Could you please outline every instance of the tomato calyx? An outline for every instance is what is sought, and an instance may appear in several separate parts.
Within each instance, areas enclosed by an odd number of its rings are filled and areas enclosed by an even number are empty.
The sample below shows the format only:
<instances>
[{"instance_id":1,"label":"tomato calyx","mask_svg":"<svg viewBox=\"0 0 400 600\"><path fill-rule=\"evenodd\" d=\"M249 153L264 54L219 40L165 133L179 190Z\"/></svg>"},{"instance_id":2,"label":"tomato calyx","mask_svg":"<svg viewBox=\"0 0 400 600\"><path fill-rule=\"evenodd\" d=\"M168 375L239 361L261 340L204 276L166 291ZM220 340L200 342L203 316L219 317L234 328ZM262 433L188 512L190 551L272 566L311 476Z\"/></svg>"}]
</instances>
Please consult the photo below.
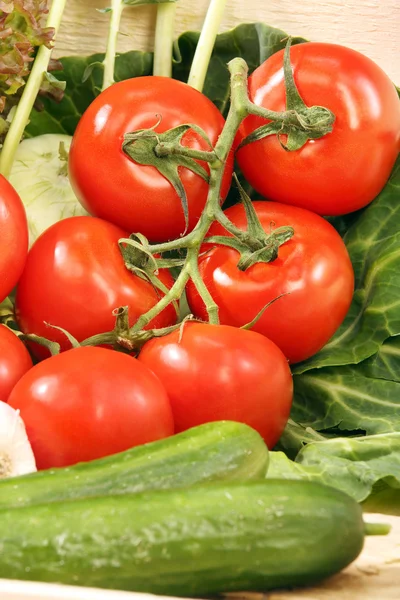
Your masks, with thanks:
<instances>
[{"instance_id":1,"label":"tomato calyx","mask_svg":"<svg viewBox=\"0 0 400 600\"><path fill-rule=\"evenodd\" d=\"M332 132L335 116L329 109L319 106L308 107L301 97L295 83L290 58L291 37L289 38L285 48L283 64L286 94L286 112L280 115L264 109L250 103L249 110L251 114L267 118L271 122L256 129L240 143L239 148L272 135L276 135L283 149L287 151L295 151L301 148L311 139L318 139ZM288 136L285 144L281 139L282 134Z\"/></svg>"},{"instance_id":2,"label":"tomato calyx","mask_svg":"<svg viewBox=\"0 0 400 600\"><path fill-rule=\"evenodd\" d=\"M174 325L162 328L146 329L136 329L130 326L129 317L129 309L126 305L113 310L113 314L116 318L114 330L111 332L95 335L85 340L79 344L81 347L92 346L107 345L112 346L115 350L137 355L145 344L152 339L163 337L177 330L182 329L185 323L189 320L197 320L191 315L187 316L183 321Z\"/></svg>"},{"instance_id":3,"label":"tomato calyx","mask_svg":"<svg viewBox=\"0 0 400 600\"><path fill-rule=\"evenodd\" d=\"M133 332L129 326L129 322L128 307L121 307L114 312L116 319L116 324L115 328L116 340L116 349L124 349L131 353L139 354L140 350L147 342L156 337L162 337L171 333L182 327L182 323L163 328L144 330Z\"/></svg>"},{"instance_id":4,"label":"tomato calyx","mask_svg":"<svg viewBox=\"0 0 400 600\"><path fill-rule=\"evenodd\" d=\"M294 233L294 229L290 226L282 226L273 230L273 223L271 223L271 229L269 234L265 233L251 201L235 175L237 185L239 190L241 201L244 206L247 220L247 228L243 231L238 229L225 217L224 213L217 215L218 222L222 225L231 233L233 237L223 236L212 236L205 239L205 243L223 245L233 248L241 255L237 265L239 270L244 271L253 265L260 262L267 263L273 262L278 256L279 248L293 237Z\"/></svg>"},{"instance_id":5,"label":"tomato calyx","mask_svg":"<svg viewBox=\"0 0 400 600\"><path fill-rule=\"evenodd\" d=\"M171 183L179 197L181 202L185 220L185 234L188 228L189 220L188 204L186 192L179 175L179 168L183 167L189 169L209 184L209 175L206 170L197 160L212 162L216 159L211 143L205 132L198 126L191 124L185 124L178 126L163 133L157 133L155 129L161 120L160 118L154 127L125 134L122 146L123 152L132 160L141 165L153 166ZM195 131L210 147L212 151L202 151L185 147L181 143L183 136L190 130Z\"/></svg>"}]
</instances>

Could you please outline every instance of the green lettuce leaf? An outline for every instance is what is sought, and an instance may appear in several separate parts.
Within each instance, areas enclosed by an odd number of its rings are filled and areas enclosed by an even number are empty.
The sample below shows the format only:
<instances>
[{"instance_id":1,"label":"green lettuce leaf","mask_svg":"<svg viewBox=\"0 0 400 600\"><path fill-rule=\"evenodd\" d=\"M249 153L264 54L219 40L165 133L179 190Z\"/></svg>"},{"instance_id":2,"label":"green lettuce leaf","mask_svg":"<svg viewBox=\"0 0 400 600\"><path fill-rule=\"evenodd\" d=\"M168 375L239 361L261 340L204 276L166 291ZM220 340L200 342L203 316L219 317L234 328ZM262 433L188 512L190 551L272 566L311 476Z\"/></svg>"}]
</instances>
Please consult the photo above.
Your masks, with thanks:
<instances>
[{"instance_id":1,"label":"green lettuce leaf","mask_svg":"<svg viewBox=\"0 0 400 600\"><path fill-rule=\"evenodd\" d=\"M400 383L400 336L389 338L384 342L377 353L359 365L357 370L367 376L377 379L383 379Z\"/></svg>"},{"instance_id":2,"label":"green lettuce leaf","mask_svg":"<svg viewBox=\"0 0 400 600\"><path fill-rule=\"evenodd\" d=\"M358 216L345 233L344 239L351 258L355 273L355 292L352 305L344 322L331 340L319 353L294 368L294 373L302 373L311 369L324 367L359 363L375 354L387 337L400 335L400 157L386 186L374 201Z\"/></svg>"},{"instance_id":3,"label":"green lettuce leaf","mask_svg":"<svg viewBox=\"0 0 400 600\"><path fill-rule=\"evenodd\" d=\"M45 16L48 12L47 3L42 0L2 0L0 4L0 143L2 143L9 127L9 117L12 110L18 103L31 69L36 51L41 46L51 47L55 29L44 27ZM58 100L62 97L63 86L57 82L47 73L40 93ZM54 60L48 69L51 70L54 65Z\"/></svg>"},{"instance_id":4,"label":"green lettuce leaf","mask_svg":"<svg viewBox=\"0 0 400 600\"><path fill-rule=\"evenodd\" d=\"M294 378L295 396L292 413L292 418L300 423L318 431L336 428L340 431L362 431L368 434L373 434L400 431L400 383L392 381L368 377L360 372L356 368L346 367L310 371Z\"/></svg>"},{"instance_id":5,"label":"green lettuce leaf","mask_svg":"<svg viewBox=\"0 0 400 600\"><path fill-rule=\"evenodd\" d=\"M356 438L336 438L328 440L311 442L301 449L294 461L290 460L282 451L270 452L270 463L267 478L281 477L287 479L302 479L315 481L338 488L347 493L359 502L368 499L368 510L374 510L374 502L379 511L385 511L385 504L388 512L396 514L400 513L400 432Z\"/></svg>"},{"instance_id":6,"label":"green lettuce leaf","mask_svg":"<svg viewBox=\"0 0 400 600\"><path fill-rule=\"evenodd\" d=\"M294 459L302 448L307 444L317 441L323 441L327 438L326 434L323 435L310 427L301 425L290 418L278 443L274 449L277 450L282 450L290 458Z\"/></svg>"}]
</instances>

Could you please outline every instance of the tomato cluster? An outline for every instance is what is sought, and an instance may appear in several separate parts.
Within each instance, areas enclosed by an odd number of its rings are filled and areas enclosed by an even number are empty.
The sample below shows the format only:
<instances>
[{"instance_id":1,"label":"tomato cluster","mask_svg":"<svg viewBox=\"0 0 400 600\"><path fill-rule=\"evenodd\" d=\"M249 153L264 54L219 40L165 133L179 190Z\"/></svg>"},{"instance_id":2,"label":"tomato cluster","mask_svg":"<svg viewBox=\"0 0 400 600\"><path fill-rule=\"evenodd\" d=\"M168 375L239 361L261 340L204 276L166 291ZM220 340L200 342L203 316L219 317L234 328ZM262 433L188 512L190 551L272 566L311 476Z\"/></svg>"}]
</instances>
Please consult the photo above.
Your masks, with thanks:
<instances>
[{"instance_id":1,"label":"tomato cluster","mask_svg":"<svg viewBox=\"0 0 400 600\"><path fill-rule=\"evenodd\" d=\"M207 152L219 140L225 121L216 107L203 95L182 82L156 77L135 78L114 85L98 96L84 114L75 133L69 159L70 179L80 201L93 216L74 217L58 222L43 233L29 251L26 218L19 198L5 179L0 179L0 229L2 237L0 300L4 299L18 282L15 307L16 320L22 332L59 343L62 353L49 358L49 350L31 337L27 344L37 363L34 367L26 347L10 329L0 326L0 398L21 411L39 468L68 465L100 457L174 434L205 422L229 419L247 423L260 432L270 449L277 443L289 416L294 389L289 365L309 358L324 346L343 322L353 298L354 278L351 262L342 238L323 216L344 214L365 207L384 186L399 151L400 113L396 91L388 78L372 61L352 50L335 45L307 43L292 48L291 59L296 86L306 104L326 107L336 115L332 132L318 139L309 139L299 150L287 151L287 135L272 135L249 144L241 143L266 121L258 116L247 116L239 130L234 145L243 176L267 201L257 200L252 205L259 225L266 235L283 227L293 227L293 234L270 260L253 261L248 268L240 268L238 249L222 242L205 243L199 250L198 270L219 312L220 325L207 324L208 314L197 284L189 281L185 290L189 306L198 321L185 321L178 327L176 307L170 302L145 327L162 331L139 348L114 340L114 348L86 346L71 348L71 335L78 343L113 330L116 310L127 306L127 329L161 300L175 282L168 268L155 269L159 285L146 275L145 264L132 267L122 250L130 233L140 233L153 243L168 242L195 229L207 201L209 184L185 162L176 169L186 194L188 219L175 188L154 165L136 162L122 150L128 133L147 129L158 135L184 124L195 124L180 139L184 148ZM282 51L257 68L248 81L249 98L254 104L276 111L286 110ZM241 231L248 229L248 216L242 204L227 209L224 216ZM222 201L229 191L234 160L231 153L224 166L220 196ZM232 236L224 226L214 222L207 236ZM206 162L196 160L206 174L210 172ZM243 327L255 319L250 332Z\"/></svg>"}]
</instances>

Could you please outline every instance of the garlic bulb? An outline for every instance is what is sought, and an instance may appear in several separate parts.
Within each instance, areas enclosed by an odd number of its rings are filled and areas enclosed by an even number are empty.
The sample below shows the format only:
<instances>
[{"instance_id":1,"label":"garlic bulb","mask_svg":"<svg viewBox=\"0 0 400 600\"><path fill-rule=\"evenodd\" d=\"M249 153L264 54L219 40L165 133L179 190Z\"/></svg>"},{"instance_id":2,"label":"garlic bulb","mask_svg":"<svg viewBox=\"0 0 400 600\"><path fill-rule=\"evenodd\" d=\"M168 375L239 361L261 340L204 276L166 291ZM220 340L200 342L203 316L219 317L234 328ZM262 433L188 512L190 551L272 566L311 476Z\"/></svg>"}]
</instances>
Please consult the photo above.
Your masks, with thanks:
<instances>
[{"instance_id":1,"label":"garlic bulb","mask_svg":"<svg viewBox=\"0 0 400 600\"><path fill-rule=\"evenodd\" d=\"M31 446L28 439L23 421L19 415L19 411L15 410L7 404L0 401L0 479L10 477L21 475L37 471L35 460Z\"/></svg>"}]
</instances>

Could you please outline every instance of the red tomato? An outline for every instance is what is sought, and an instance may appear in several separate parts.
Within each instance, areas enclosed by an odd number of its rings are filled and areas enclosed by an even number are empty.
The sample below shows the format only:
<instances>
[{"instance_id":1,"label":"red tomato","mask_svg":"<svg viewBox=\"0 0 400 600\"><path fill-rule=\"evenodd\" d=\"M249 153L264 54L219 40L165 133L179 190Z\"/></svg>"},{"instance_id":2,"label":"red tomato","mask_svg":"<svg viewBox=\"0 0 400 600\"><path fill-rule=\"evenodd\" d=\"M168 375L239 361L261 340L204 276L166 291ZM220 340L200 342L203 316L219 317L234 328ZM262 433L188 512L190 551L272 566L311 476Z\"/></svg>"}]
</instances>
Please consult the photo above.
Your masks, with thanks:
<instances>
[{"instance_id":1,"label":"red tomato","mask_svg":"<svg viewBox=\"0 0 400 600\"><path fill-rule=\"evenodd\" d=\"M337 116L331 133L318 140L309 141L298 151L288 152L283 149L275 135L246 146L239 150L237 157L242 172L251 185L261 194L269 199L306 208L322 215L339 215L356 211L371 202L385 185L398 154L400 145L400 104L394 85L383 71L370 59L355 51L339 45L312 42L294 46L291 50L291 60L295 81L301 95L307 106L318 105L329 108ZM283 69L283 50L273 55L256 70L249 79L249 98L258 105L276 111L285 110L285 95ZM267 121L251 116L244 121L240 130L239 141Z\"/></svg>"},{"instance_id":2,"label":"red tomato","mask_svg":"<svg viewBox=\"0 0 400 600\"><path fill-rule=\"evenodd\" d=\"M270 449L276 444L288 420L292 401L293 389L291 373L287 362L280 349L268 339L254 332L223 326L210 325L202 323L186 323L182 332L176 331L164 337L151 340L143 347L138 360L153 370L167 391L172 408L176 431L180 432L203 423L221 420L232 420L245 423L259 432Z\"/></svg>"},{"instance_id":3,"label":"red tomato","mask_svg":"<svg viewBox=\"0 0 400 600\"><path fill-rule=\"evenodd\" d=\"M236 250L223 246L216 246L200 258L199 265L201 274L214 300L218 304L221 323L240 327L252 321L268 303L283 294L287 294L268 308L252 329L274 341L293 364L311 356L324 346L342 322L351 304L354 285L354 276L351 262L344 243L339 235L327 221L315 214L300 208L269 202L258 201L253 203L264 230L270 233L271 227L292 226L295 232L293 238L280 247L277 259L270 263L257 263L243 272L236 267L240 256ZM190 281L187 288L189 306L194 315L203 319L207 318L204 304ZM246 229L247 222L243 205L236 205L224 211L230 220L241 229ZM210 228L211 235L225 235L226 231L217 223Z\"/></svg>"},{"instance_id":4,"label":"red tomato","mask_svg":"<svg viewBox=\"0 0 400 600\"><path fill-rule=\"evenodd\" d=\"M9 404L20 411L39 469L65 466L102 457L122 451L135 446L167 437L174 433L173 419L166 391L155 375L149 369L134 358L118 352L92 347L84 347L70 350L41 362L29 371L15 386L9 398Z\"/></svg>"},{"instance_id":5,"label":"red tomato","mask_svg":"<svg viewBox=\"0 0 400 600\"><path fill-rule=\"evenodd\" d=\"M0 325L0 400L6 403L14 386L19 380L33 365L31 358L28 351L22 342L12 331L3 325Z\"/></svg>"},{"instance_id":6,"label":"red tomato","mask_svg":"<svg viewBox=\"0 0 400 600\"><path fill-rule=\"evenodd\" d=\"M91 214L105 219L133 233L140 232L153 242L178 238L185 230L184 215L180 199L171 184L152 166L139 165L129 158L122 150L124 134L140 129L153 127L161 116L161 121L155 130L160 133L179 125L194 123L205 131L214 145L224 127L224 119L213 103L205 96L184 83L172 79L152 76L135 78L115 84L98 96L83 115L74 136L69 157L70 180L78 199ZM179 167L180 176L187 195L189 211L189 230L193 229L204 207L208 191L208 184L199 176L185 168ZM181 142L186 146L209 151L207 144L196 132L188 131ZM233 160L231 156L227 169L221 195L225 198L230 186Z\"/></svg>"},{"instance_id":7,"label":"red tomato","mask_svg":"<svg viewBox=\"0 0 400 600\"><path fill-rule=\"evenodd\" d=\"M4 300L13 289L17 283L22 273L25 264L28 251L28 232L27 221L24 207L20 198L15 190L4 177L0 175L0 303Z\"/></svg>"},{"instance_id":8,"label":"red tomato","mask_svg":"<svg viewBox=\"0 0 400 600\"><path fill-rule=\"evenodd\" d=\"M114 309L123 306L129 306L130 324L134 323L142 314L156 304L162 294L150 284L127 270L118 246L118 239L127 236L126 232L108 222L92 217L70 217L57 223L41 235L30 250L25 269L17 289L16 306L17 319L22 331L42 336L60 343L63 350L71 348L63 332L48 327L46 323L64 328L79 341L91 336L112 330L115 324ZM150 323L149 327L163 327L176 323L176 312L171 304ZM159 278L167 286L172 286L173 280L169 272L165 270L160 272ZM48 355L47 351L35 347L35 351L42 357Z\"/></svg>"}]
</instances>

